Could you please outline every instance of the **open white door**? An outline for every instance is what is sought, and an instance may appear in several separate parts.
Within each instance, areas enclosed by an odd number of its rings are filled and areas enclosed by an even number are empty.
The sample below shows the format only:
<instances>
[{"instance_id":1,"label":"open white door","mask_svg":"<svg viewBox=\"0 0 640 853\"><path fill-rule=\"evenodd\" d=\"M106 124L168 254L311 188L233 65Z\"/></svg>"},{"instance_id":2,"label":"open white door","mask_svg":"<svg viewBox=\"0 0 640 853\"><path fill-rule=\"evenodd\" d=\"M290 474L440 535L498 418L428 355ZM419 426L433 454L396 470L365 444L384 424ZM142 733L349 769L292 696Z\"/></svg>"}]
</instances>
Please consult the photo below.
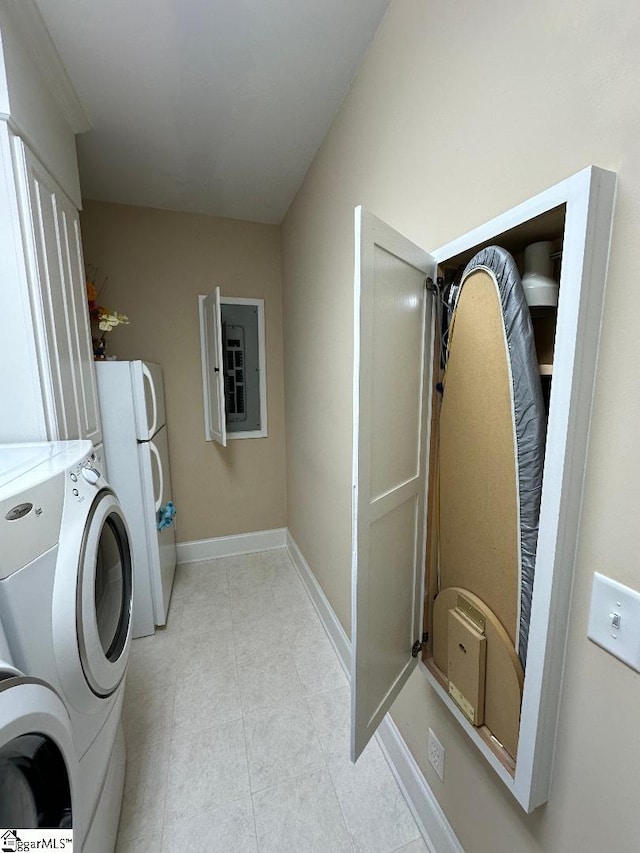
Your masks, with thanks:
<instances>
[{"instance_id":1,"label":"open white door","mask_svg":"<svg viewBox=\"0 0 640 853\"><path fill-rule=\"evenodd\" d=\"M352 611L352 761L357 759L417 663L411 648L421 636L423 572L425 547L426 477L430 396L428 392L432 346L432 297L426 288L426 278L435 274L435 259L361 207L356 210L354 409Z\"/></svg>"},{"instance_id":2,"label":"open white door","mask_svg":"<svg viewBox=\"0 0 640 853\"><path fill-rule=\"evenodd\" d=\"M199 297L202 365L205 420L205 439L216 441L226 447L226 425L224 383L224 369L222 349L222 330L220 300L220 290L217 286L212 293Z\"/></svg>"}]
</instances>

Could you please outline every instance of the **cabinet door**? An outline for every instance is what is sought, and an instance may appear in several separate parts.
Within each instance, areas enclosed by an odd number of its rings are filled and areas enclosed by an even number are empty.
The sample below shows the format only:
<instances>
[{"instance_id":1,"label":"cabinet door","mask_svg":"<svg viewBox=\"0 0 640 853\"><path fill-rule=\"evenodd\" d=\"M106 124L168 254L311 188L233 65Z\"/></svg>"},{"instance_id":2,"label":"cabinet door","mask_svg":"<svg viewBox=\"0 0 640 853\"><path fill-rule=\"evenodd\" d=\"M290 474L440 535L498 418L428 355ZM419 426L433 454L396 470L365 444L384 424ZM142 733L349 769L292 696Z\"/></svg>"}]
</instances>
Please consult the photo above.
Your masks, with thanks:
<instances>
[{"instance_id":1,"label":"cabinet door","mask_svg":"<svg viewBox=\"0 0 640 853\"><path fill-rule=\"evenodd\" d=\"M21 189L23 225L29 269L30 286L38 339L39 360L47 415L47 428L50 439L86 438L98 444L101 436L92 349L85 286L85 279L78 211L22 142L16 138L16 168Z\"/></svg>"},{"instance_id":2,"label":"cabinet door","mask_svg":"<svg viewBox=\"0 0 640 853\"><path fill-rule=\"evenodd\" d=\"M217 286L215 290L206 296L199 296L202 368L205 417L205 437L207 441L213 440L226 447L226 423L224 385L224 367L222 349L222 331L220 290Z\"/></svg>"},{"instance_id":3,"label":"cabinet door","mask_svg":"<svg viewBox=\"0 0 640 853\"><path fill-rule=\"evenodd\" d=\"M73 354L72 367L75 382L77 406L78 424L75 437L89 439L95 444L101 442L101 429L97 395L92 342L86 294L85 274L80 227L79 212L65 196L57 198L57 210L60 239L61 262L66 269L64 279L67 295L67 309L70 314L71 349Z\"/></svg>"},{"instance_id":4,"label":"cabinet door","mask_svg":"<svg viewBox=\"0 0 640 853\"><path fill-rule=\"evenodd\" d=\"M426 278L435 272L434 258L362 208L356 208L356 228L354 414L354 454L352 605L352 760L359 756L417 663L411 648L421 637L422 588L426 530L425 517L428 439L430 355L432 351L432 298L426 287Z\"/></svg>"},{"instance_id":5,"label":"cabinet door","mask_svg":"<svg viewBox=\"0 0 640 853\"><path fill-rule=\"evenodd\" d=\"M40 374L36 332L33 326L33 310L23 245L23 233L21 211L14 176L13 136L5 121L0 121L0 315L2 319L2 331L0 335L0 362L4 366L0 373L0 442L44 441L48 436Z\"/></svg>"}]
</instances>

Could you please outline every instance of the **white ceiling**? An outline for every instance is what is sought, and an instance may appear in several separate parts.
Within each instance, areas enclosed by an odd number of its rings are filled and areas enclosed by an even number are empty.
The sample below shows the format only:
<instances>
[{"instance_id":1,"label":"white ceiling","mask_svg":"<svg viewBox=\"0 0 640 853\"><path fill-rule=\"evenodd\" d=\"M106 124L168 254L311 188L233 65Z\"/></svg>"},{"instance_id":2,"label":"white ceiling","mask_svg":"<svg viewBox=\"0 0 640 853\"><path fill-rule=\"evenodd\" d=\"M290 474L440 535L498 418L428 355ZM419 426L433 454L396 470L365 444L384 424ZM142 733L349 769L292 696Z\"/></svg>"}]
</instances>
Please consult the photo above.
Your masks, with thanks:
<instances>
[{"instance_id":1,"label":"white ceiling","mask_svg":"<svg viewBox=\"0 0 640 853\"><path fill-rule=\"evenodd\" d=\"M273 223L281 222L327 130L390 0L35 0L78 95L93 122L93 129L77 138L83 196L87 198Z\"/></svg>"}]
</instances>

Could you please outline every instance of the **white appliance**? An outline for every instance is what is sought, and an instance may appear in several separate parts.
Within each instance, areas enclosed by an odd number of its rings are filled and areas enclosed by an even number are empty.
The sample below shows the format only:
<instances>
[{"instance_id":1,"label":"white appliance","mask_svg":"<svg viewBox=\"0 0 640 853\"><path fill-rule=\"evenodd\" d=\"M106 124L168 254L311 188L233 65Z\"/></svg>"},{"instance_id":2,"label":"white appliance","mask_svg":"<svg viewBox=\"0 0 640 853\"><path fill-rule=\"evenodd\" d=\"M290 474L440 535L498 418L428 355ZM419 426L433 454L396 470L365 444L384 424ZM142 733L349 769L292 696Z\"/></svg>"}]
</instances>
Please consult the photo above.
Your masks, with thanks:
<instances>
[{"instance_id":1,"label":"white appliance","mask_svg":"<svg viewBox=\"0 0 640 853\"><path fill-rule=\"evenodd\" d=\"M135 593L133 613L133 637L153 634L156 625L163 626L166 622L176 563L175 529L174 525L163 386L161 365L139 361L96 361L98 392L103 430L104 451L109 481L117 492L130 525L135 572Z\"/></svg>"},{"instance_id":2,"label":"white appliance","mask_svg":"<svg viewBox=\"0 0 640 853\"><path fill-rule=\"evenodd\" d=\"M73 828L75 842L80 850L86 827L85 817L76 805L78 797L79 770L71 733L71 722L66 708L54 690L46 683L26 676L14 667L1 623L0 626L0 833L10 828Z\"/></svg>"},{"instance_id":3,"label":"white appliance","mask_svg":"<svg viewBox=\"0 0 640 853\"><path fill-rule=\"evenodd\" d=\"M61 697L71 722L71 739L78 764L77 807L86 818L87 832L83 849L88 853L114 850L124 781L125 758L121 716L125 676L131 641L132 567L128 528L119 502L102 475L89 440L16 445L0 445L0 615L14 664L27 676L46 682Z\"/></svg>"}]
</instances>

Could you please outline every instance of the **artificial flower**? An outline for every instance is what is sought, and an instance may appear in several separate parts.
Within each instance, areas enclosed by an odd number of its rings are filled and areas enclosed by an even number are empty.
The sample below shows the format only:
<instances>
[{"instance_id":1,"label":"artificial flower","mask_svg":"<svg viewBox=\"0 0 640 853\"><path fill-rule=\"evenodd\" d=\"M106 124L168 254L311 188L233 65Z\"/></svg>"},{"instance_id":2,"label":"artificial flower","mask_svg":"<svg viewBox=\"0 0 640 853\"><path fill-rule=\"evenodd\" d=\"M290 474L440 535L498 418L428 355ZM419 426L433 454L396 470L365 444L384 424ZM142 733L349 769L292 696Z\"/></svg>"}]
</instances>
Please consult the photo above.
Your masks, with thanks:
<instances>
[{"instance_id":1,"label":"artificial flower","mask_svg":"<svg viewBox=\"0 0 640 853\"><path fill-rule=\"evenodd\" d=\"M126 325L130 323L128 317L116 311L110 312L106 309L101 309L101 310L98 316L99 322L98 327L100 331L107 332L120 325Z\"/></svg>"},{"instance_id":2,"label":"artificial flower","mask_svg":"<svg viewBox=\"0 0 640 853\"><path fill-rule=\"evenodd\" d=\"M87 269L86 284L86 292L91 325L94 357L104 360L107 346L106 337L107 333L121 325L128 325L130 322L127 316L97 303L106 286L107 280L106 276L100 287L96 287L95 282L97 274L97 268L92 266Z\"/></svg>"}]
</instances>

